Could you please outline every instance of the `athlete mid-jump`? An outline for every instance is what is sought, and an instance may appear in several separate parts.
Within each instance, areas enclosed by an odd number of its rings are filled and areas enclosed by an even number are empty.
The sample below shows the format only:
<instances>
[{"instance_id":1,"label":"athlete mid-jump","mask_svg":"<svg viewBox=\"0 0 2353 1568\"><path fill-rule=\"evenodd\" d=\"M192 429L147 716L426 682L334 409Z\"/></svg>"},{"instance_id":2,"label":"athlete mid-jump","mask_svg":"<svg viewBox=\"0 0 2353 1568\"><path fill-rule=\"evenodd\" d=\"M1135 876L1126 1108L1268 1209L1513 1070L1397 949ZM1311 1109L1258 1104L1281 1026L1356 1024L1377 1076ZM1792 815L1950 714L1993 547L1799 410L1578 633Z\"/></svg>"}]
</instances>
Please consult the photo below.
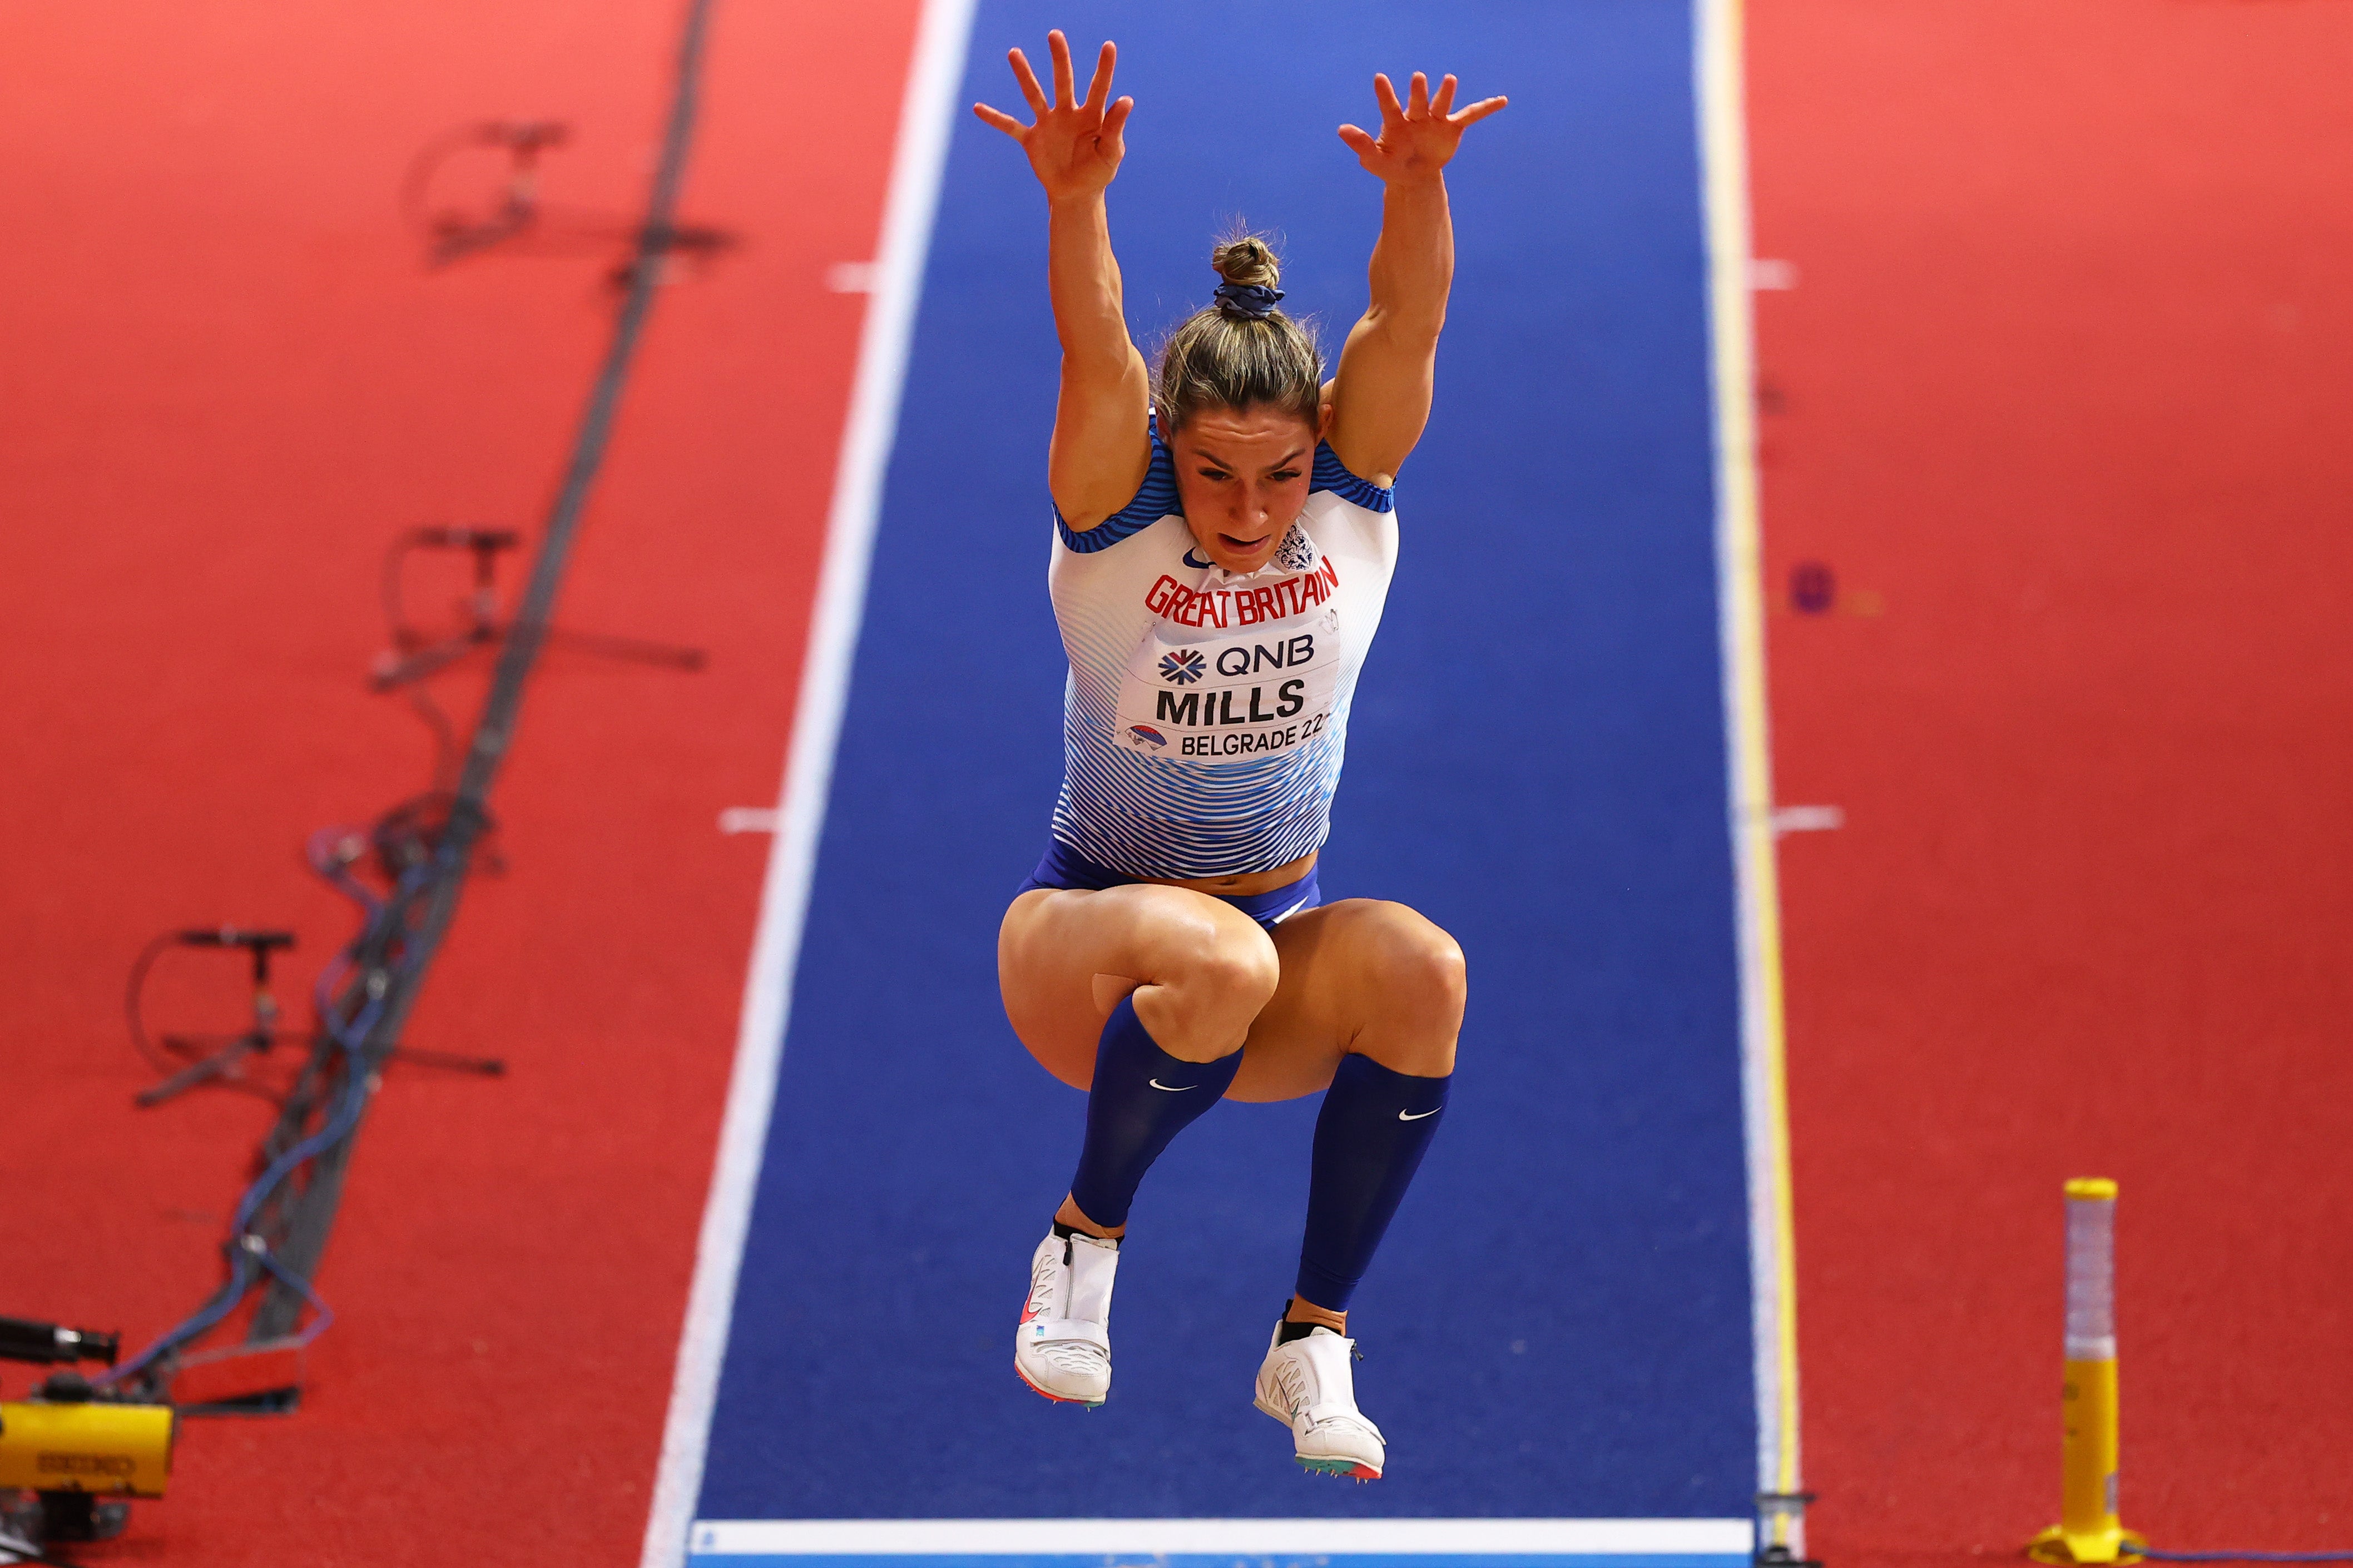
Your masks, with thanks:
<instances>
[{"instance_id":1,"label":"athlete mid-jump","mask_svg":"<svg viewBox=\"0 0 2353 1568\"><path fill-rule=\"evenodd\" d=\"M1456 81L1414 75L1405 100L1377 76L1378 134L1345 124L1338 134L1385 187L1383 225L1370 261L1370 306L1350 331L1331 381L1313 336L1280 310L1276 257L1254 237L1217 247L1215 300L1168 337L1155 374L1130 338L1105 209L1133 100L1109 100L1115 49L1105 42L1082 102L1064 36L1052 33L1052 100L1018 48L1009 58L1035 124L978 104L975 113L1020 143L1050 201L1050 289L1063 359L1048 474L1057 536L1048 583L1069 658L1064 774L1047 855L1006 912L998 942L1002 996L1015 1032L1049 1072L1089 1094L1085 1136L1071 1186L1038 1251L1017 1337L1016 1371L1049 1398L1099 1405L1110 1388L1109 1299L1131 1203L1143 1174L1175 1135L1221 1098L1266 1102L1323 1091L1297 1281L1256 1378L1256 1406L1291 1426L1302 1466L1370 1480L1383 1473L1385 1442L1355 1404L1345 1311L1443 1114L1465 1000L1464 958L1451 937L1410 908L1366 899L1320 905L1315 877L1356 680L1382 613L1398 547L1391 484L1425 426L1454 257L1443 170L1468 125L1504 107L1500 97L1453 110Z\"/></svg>"}]
</instances>

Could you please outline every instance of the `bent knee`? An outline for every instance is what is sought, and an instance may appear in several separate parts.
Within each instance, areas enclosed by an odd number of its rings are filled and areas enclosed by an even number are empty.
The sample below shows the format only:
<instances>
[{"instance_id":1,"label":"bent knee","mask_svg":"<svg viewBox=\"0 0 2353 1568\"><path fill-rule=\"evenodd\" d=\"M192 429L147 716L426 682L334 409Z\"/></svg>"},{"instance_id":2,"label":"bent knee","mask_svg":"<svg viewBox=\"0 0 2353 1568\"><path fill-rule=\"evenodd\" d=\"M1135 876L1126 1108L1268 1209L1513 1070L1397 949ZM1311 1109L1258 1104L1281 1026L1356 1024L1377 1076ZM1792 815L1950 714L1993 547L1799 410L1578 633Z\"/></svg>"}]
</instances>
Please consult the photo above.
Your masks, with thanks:
<instances>
[{"instance_id":1,"label":"bent knee","mask_svg":"<svg viewBox=\"0 0 2353 1568\"><path fill-rule=\"evenodd\" d=\"M1407 942L1397 963L1406 983L1439 1006L1458 1023L1467 1001L1467 963L1461 947L1447 931L1424 921L1424 930Z\"/></svg>"},{"instance_id":2,"label":"bent knee","mask_svg":"<svg viewBox=\"0 0 2353 1568\"><path fill-rule=\"evenodd\" d=\"M1280 977L1279 962L1271 941L1257 923L1228 907L1195 894L1166 912L1153 943L1150 983L1187 992L1218 1005L1231 1005L1252 1016L1272 997Z\"/></svg>"},{"instance_id":3,"label":"bent knee","mask_svg":"<svg viewBox=\"0 0 2353 1568\"><path fill-rule=\"evenodd\" d=\"M1467 997L1467 964L1460 945L1447 931L1406 905L1377 901L1362 916L1369 964L1376 985L1390 1002L1420 1011L1432 1008L1459 1017Z\"/></svg>"},{"instance_id":4,"label":"bent knee","mask_svg":"<svg viewBox=\"0 0 2353 1568\"><path fill-rule=\"evenodd\" d=\"M1242 1049L1251 1024L1275 994L1280 967L1272 944L1260 927L1237 914L1231 921L1198 910L1174 924L1156 952L1153 977L1136 994L1137 1016L1164 1051L1187 1060L1209 1062Z\"/></svg>"},{"instance_id":5,"label":"bent knee","mask_svg":"<svg viewBox=\"0 0 2353 1568\"><path fill-rule=\"evenodd\" d=\"M1275 950L1264 932L1252 922L1243 929L1219 929L1198 941L1184 956L1171 982L1232 1001L1254 1015L1272 997L1280 980L1280 967Z\"/></svg>"},{"instance_id":6,"label":"bent knee","mask_svg":"<svg viewBox=\"0 0 2353 1568\"><path fill-rule=\"evenodd\" d=\"M1377 903L1364 912L1360 973L1368 1025L1376 1026L1383 1040L1384 1066L1416 1076L1442 1077L1454 1070L1458 1037L1467 999L1467 964L1460 944L1441 928L1403 904Z\"/></svg>"}]
</instances>

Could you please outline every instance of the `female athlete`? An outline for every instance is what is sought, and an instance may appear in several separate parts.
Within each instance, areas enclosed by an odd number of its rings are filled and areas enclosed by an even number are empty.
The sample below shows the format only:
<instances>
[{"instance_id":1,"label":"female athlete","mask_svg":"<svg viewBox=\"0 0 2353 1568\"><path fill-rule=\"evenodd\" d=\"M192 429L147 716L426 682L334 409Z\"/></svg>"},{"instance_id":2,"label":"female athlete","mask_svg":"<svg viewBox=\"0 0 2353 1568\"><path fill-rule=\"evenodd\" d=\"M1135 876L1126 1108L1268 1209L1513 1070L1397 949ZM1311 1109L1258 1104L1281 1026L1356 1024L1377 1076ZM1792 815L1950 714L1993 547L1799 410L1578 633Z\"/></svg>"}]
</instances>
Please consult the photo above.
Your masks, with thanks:
<instances>
[{"instance_id":1,"label":"female athlete","mask_svg":"<svg viewBox=\"0 0 2353 1568\"><path fill-rule=\"evenodd\" d=\"M976 104L976 114L1019 142L1050 200L1050 290L1063 358L1048 477L1057 519L1049 587L1071 664L1065 718L1066 769L1046 856L1004 916L998 950L1003 1000L1016 1034L1049 1072L1089 1094L1085 1136L1071 1187L1038 1250L1017 1336L1016 1372L1049 1399L1100 1405L1110 1385L1109 1304L1131 1202L1143 1174L1175 1135L1220 1099L1266 1102L1322 1091L1300 1269L1256 1380L1255 1405L1292 1428L1298 1462L1312 1470L1373 1480L1383 1473L1386 1445L1355 1402L1346 1308L1445 1109L1465 996L1464 959L1451 937L1410 908L1366 899L1320 905L1315 876L1357 676L1380 617L1397 550L1391 484L1426 425L1453 257L1443 170L1468 125L1504 107L1500 97L1453 110L1456 80L1414 75L1405 100L1378 76L1379 132L1342 125L1338 134L1385 187L1383 225L1370 261L1370 300L1327 383L1314 339L1279 310L1275 256L1252 237L1216 247L1217 300L1173 332L1155 377L1129 335L1104 206L1133 100L1109 98L1116 50L1105 42L1082 102L1064 35L1053 32L1051 101L1018 48L1008 58L1035 123Z\"/></svg>"}]
</instances>

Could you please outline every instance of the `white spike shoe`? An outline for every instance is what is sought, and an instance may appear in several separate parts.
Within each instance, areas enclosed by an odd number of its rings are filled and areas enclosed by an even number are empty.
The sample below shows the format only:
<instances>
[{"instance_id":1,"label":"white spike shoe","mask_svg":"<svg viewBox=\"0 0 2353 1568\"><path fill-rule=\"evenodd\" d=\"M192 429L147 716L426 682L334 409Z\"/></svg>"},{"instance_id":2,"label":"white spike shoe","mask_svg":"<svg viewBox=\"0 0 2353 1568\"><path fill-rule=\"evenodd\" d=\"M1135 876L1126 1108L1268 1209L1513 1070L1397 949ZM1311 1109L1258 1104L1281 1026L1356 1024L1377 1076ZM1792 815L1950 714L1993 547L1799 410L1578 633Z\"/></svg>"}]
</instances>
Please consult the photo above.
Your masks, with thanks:
<instances>
[{"instance_id":1,"label":"white spike shoe","mask_svg":"<svg viewBox=\"0 0 2353 1568\"><path fill-rule=\"evenodd\" d=\"M1256 1378L1255 1407L1293 1428L1297 1463L1310 1471L1366 1480L1380 1479L1385 1461L1385 1442L1377 1427L1359 1411L1355 1401L1351 1361L1356 1342L1318 1325L1304 1337L1282 1343L1281 1323Z\"/></svg>"},{"instance_id":2,"label":"white spike shoe","mask_svg":"<svg viewBox=\"0 0 2353 1568\"><path fill-rule=\"evenodd\" d=\"M1099 1406L1107 1397L1111 1376L1108 1317L1119 1252L1118 1242L1077 1234L1066 1240L1050 1233L1033 1252L1031 1287L1017 1331L1015 1370L1027 1384L1048 1399Z\"/></svg>"}]
</instances>

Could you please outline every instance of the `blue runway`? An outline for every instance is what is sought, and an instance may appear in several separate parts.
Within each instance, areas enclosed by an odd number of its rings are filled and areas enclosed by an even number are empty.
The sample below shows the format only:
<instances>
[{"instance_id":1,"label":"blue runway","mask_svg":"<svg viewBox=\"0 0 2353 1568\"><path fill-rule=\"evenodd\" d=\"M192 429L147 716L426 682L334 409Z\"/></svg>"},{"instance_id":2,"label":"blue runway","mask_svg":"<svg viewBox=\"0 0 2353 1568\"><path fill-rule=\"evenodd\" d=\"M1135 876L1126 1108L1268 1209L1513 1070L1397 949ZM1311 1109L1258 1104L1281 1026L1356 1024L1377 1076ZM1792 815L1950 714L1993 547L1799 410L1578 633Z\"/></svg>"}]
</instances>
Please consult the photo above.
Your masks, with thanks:
<instances>
[{"instance_id":1,"label":"blue runway","mask_svg":"<svg viewBox=\"0 0 2353 1568\"><path fill-rule=\"evenodd\" d=\"M1480 4L1060 5L988 0L978 10L927 270L697 1514L704 1521L1407 1517L1730 1519L1749 1514L1757 1469L1734 903L1715 561L1706 276L1689 8L1668 0ZM1355 1488L1299 1473L1284 1430L1250 1408L1250 1380L1295 1264L1314 1103L1221 1108L1181 1138L1143 1187L1120 1275L1115 1394L1092 1415L1037 1399L1008 1365L1030 1251L1070 1179L1084 1109L1014 1041L996 995L993 940L1005 902L1042 850L1059 769L1063 661L1044 590L1050 531L1043 476L1057 360L1044 287L1044 205L1017 149L961 104L1018 105L1002 54L1063 25L1084 58L1108 31L1137 104L1111 208L1134 329L1144 342L1208 300L1211 241L1233 217L1281 237L1288 310L1314 314L1333 349L1362 308L1380 192L1333 133L1341 120L1377 125L1371 74L1455 70L1466 100L1504 91L1513 106L1472 132L1450 176L1461 257L1433 420L1396 491L1403 545L1394 592L1363 679L1322 879L1326 896L1403 900L1456 933L1471 961L1472 999L1450 1119L1356 1304L1359 1397L1390 1438L1388 1479Z\"/></svg>"}]
</instances>

